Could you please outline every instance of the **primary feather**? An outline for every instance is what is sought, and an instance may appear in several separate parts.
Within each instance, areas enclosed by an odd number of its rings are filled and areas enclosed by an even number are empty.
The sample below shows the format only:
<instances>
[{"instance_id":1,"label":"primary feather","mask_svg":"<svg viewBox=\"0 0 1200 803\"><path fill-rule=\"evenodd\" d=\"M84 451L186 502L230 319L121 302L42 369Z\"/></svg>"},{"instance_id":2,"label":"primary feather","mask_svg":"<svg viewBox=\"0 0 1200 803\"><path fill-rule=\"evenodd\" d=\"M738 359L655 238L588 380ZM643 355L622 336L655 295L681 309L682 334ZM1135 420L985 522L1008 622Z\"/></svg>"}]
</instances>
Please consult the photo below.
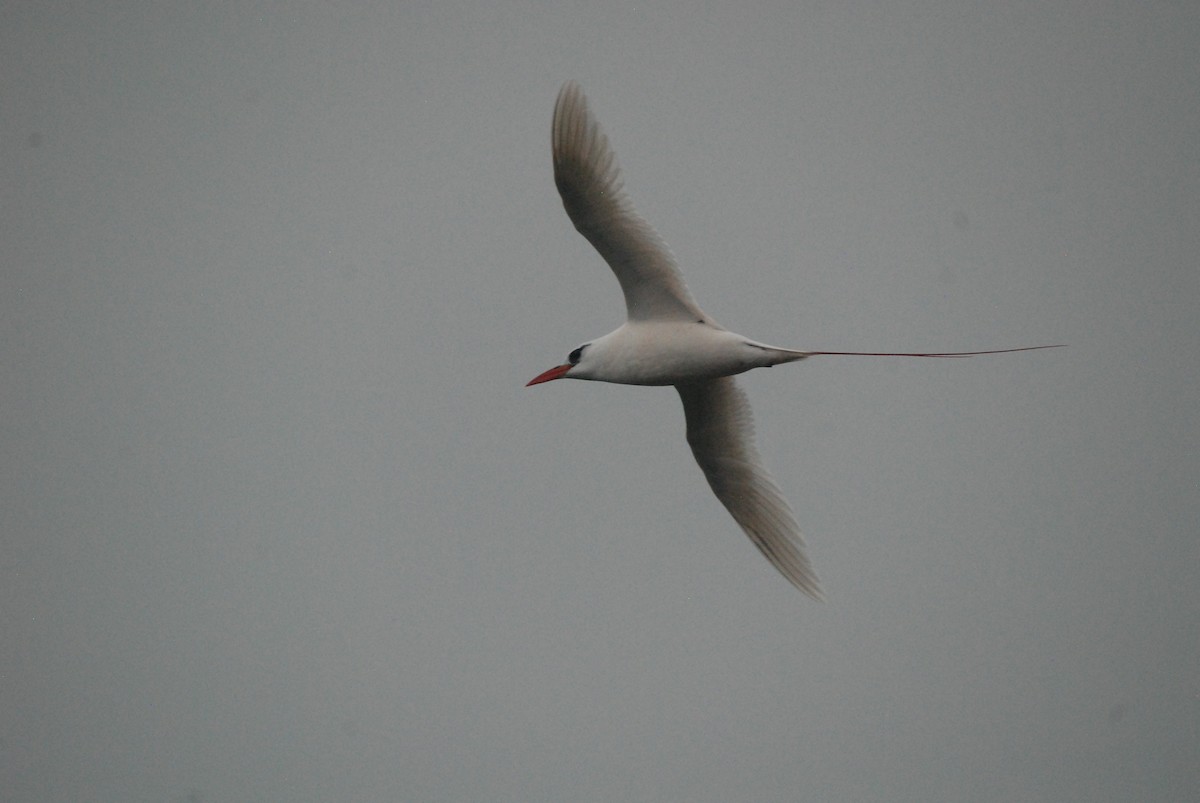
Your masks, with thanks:
<instances>
[{"instance_id":1,"label":"primary feather","mask_svg":"<svg viewBox=\"0 0 1200 803\"><path fill-rule=\"evenodd\" d=\"M685 413L688 442L714 493L753 542L776 568L798 589L817 599L823 598L818 579L805 553L804 542L790 507L762 462L755 445L751 410L747 398L731 376L677 385Z\"/></svg>"},{"instance_id":2,"label":"primary feather","mask_svg":"<svg viewBox=\"0 0 1200 803\"><path fill-rule=\"evenodd\" d=\"M578 84L572 81L562 87L555 106L552 130L552 146L555 182L567 213L576 228L596 249L611 267L623 291L629 320L698 320L706 317L693 299L667 246L654 230L635 210L624 189L617 160L598 124L590 113L584 94Z\"/></svg>"}]
</instances>

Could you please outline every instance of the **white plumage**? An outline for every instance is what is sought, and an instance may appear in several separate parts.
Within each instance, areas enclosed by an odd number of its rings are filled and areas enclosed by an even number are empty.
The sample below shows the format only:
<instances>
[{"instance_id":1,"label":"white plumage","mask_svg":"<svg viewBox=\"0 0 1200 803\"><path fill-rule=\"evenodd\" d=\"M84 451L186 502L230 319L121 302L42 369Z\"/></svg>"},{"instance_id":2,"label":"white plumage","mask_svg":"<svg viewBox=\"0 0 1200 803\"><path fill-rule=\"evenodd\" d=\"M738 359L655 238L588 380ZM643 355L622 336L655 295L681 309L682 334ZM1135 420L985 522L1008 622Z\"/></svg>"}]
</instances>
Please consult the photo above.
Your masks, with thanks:
<instances>
[{"instance_id":1,"label":"white plumage","mask_svg":"<svg viewBox=\"0 0 1200 803\"><path fill-rule=\"evenodd\" d=\"M667 246L648 223L636 213L622 185L619 167L605 135L590 113L580 85L568 81L560 91L553 116L552 143L555 181L569 218L608 263L618 279L626 301L628 321L615 331L572 352L572 360L537 377L530 385L563 377L633 384L675 385L683 401L689 444L712 489L758 548L797 588L816 598L822 598L818 582L804 551L804 545L792 511L760 459L753 441L753 426L748 402L730 375L757 367L803 359L807 353L769 347L722 329L695 303Z\"/></svg>"},{"instance_id":2,"label":"white plumage","mask_svg":"<svg viewBox=\"0 0 1200 803\"><path fill-rule=\"evenodd\" d=\"M674 385L682 398L688 442L715 495L768 560L799 590L821 600L820 585L807 557L793 512L756 452L750 404L732 376L751 369L795 361L819 354L857 354L853 352L805 352L766 345L726 330L700 309L691 295L666 244L636 211L624 190L616 157L589 109L580 86L571 80L561 88L553 114L552 145L555 181L567 213L577 230L593 245L613 270L624 294L628 320L616 330L573 350L567 362L536 376L528 385L569 378L639 385ZM952 357L1032 349L1025 348L984 352L894 355L881 353L875 356Z\"/></svg>"}]
</instances>

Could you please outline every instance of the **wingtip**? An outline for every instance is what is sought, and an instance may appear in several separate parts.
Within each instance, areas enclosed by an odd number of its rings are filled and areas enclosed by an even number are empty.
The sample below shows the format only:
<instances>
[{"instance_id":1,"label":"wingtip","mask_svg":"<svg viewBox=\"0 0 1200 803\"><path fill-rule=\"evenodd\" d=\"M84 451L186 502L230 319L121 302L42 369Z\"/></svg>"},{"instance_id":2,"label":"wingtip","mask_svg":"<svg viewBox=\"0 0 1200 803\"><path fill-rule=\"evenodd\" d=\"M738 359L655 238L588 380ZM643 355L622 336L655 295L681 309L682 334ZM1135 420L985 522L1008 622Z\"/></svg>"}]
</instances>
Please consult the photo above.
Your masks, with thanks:
<instances>
[{"instance_id":1,"label":"wingtip","mask_svg":"<svg viewBox=\"0 0 1200 803\"><path fill-rule=\"evenodd\" d=\"M770 552L763 550L772 564L797 589L817 602L825 602L826 599L819 580L813 571L801 547L797 555L802 563L798 565L788 565Z\"/></svg>"},{"instance_id":2,"label":"wingtip","mask_svg":"<svg viewBox=\"0 0 1200 803\"><path fill-rule=\"evenodd\" d=\"M823 603L827 601L824 593L820 586L814 582L813 584L801 584L793 581L793 585L816 602Z\"/></svg>"}]
</instances>

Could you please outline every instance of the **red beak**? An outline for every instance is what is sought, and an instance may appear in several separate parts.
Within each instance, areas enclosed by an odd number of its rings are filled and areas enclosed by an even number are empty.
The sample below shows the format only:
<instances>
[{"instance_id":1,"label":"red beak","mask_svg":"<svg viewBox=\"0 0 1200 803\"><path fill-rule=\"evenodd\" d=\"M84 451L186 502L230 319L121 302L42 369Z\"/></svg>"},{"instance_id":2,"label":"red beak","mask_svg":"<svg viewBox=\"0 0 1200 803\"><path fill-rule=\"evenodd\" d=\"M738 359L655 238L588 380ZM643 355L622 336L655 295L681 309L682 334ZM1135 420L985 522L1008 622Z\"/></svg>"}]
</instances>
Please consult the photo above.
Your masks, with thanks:
<instances>
[{"instance_id":1,"label":"red beak","mask_svg":"<svg viewBox=\"0 0 1200 803\"><path fill-rule=\"evenodd\" d=\"M551 368L528 382L526 387L554 380L559 379L566 375L570 369L574 367L572 364L568 363Z\"/></svg>"}]
</instances>

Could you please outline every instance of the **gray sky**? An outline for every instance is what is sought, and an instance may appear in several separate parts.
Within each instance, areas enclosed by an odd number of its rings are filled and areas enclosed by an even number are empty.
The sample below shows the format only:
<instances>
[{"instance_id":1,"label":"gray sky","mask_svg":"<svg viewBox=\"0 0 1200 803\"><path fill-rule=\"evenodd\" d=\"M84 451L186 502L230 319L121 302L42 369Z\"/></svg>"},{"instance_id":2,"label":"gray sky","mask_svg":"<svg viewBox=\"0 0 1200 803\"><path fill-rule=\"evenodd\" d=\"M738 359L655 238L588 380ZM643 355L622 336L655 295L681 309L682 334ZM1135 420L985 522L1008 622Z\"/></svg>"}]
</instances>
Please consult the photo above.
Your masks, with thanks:
<instances>
[{"instance_id":1,"label":"gray sky","mask_svg":"<svg viewBox=\"0 0 1200 803\"><path fill-rule=\"evenodd\" d=\"M1200 5L1150 2L933 2L865 3L432 3L308 4L6 3L0 10L0 533L0 789L12 801L1177 800L1200 797L1200 423L1195 364L1200 347ZM622 319L617 282L566 219L551 179L548 139L553 97L564 79L579 79L622 160L633 201L672 246L700 303L728 327L764 341L813 350L960 350L1068 342L1069 349L959 361L824 358L745 376L766 460L796 510L829 601L809 601L770 568L711 495L687 448L673 391L564 382L526 389L524 382Z\"/></svg>"}]
</instances>

